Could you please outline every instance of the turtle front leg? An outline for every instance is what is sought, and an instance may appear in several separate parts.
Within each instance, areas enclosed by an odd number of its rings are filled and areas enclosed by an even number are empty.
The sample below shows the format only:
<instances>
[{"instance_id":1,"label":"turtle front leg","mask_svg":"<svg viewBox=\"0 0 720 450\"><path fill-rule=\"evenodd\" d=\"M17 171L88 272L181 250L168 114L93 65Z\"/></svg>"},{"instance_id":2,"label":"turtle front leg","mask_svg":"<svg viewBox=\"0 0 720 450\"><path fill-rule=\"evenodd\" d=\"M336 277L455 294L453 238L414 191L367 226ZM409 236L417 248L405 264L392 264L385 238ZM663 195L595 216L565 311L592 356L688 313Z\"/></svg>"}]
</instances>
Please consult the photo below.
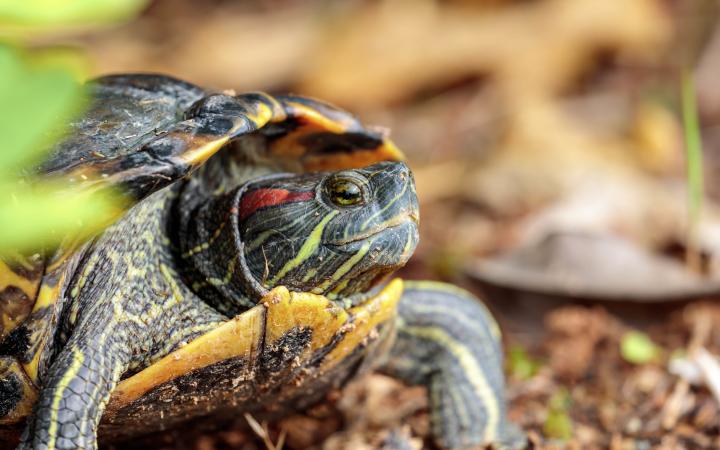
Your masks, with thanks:
<instances>
[{"instance_id":1,"label":"turtle front leg","mask_svg":"<svg viewBox=\"0 0 720 450\"><path fill-rule=\"evenodd\" d=\"M95 333L82 333L74 335L53 363L32 415L29 419L19 449L26 450L97 449L97 426L112 391L127 366L130 357L123 344L123 334L112 330L112 326L107 326Z\"/></svg>"},{"instance_id":2,"label":"turtle front leg","mask_svg":"<svg viewBox=\"0 0 720 450\"><path fill-rule=\"evenodd\" d=\"M406 288L399 304L396 340L382 368L383 371L410 384L427 386L430 403L432 431L437 444L448 449L467 449L492 444L499 448L523 448L526 439L515 426L507 421L504 394L504 382L499 328L487 309L468 292L444 283L410 281L405 284Z\"/></svg>"}]
</instances>

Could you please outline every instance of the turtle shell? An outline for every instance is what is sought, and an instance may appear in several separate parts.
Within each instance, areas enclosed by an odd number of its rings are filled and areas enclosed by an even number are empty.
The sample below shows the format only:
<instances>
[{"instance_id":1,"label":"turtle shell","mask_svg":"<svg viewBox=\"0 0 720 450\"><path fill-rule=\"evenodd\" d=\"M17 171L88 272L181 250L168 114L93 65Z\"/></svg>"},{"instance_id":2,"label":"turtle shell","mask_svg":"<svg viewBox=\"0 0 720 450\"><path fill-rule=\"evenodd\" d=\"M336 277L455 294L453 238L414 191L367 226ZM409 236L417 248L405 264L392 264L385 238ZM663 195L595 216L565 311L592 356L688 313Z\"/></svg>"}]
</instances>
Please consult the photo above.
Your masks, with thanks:
<instances>
[{"instance_id":1,"label":"turtle shell","mask_svg":"<svg viewBox=\"0 0 720 450\"><path fill-rule=\"evenodd\" d=\"M121 381L113 393L99 428L101 439L113 441L173 427L180 423L201 418L210 412L213 421L238 417L238 411L257 413L266 417L285 412L290 408L303 409L315 403L330 389L340 387L349 377L366 368L374 359L375 352L382 352L391 341L389 334L403 290L403 281L395 278L380 291L361 304L346 310L320 295L292 292L283 287L275 288L264 296L260 304L190 342L142 371ZM218 411L217 405L227 405Z\"/></svg>"},{"instance_id":2,"label":"turtle shell","mask_svg":"<svg viewBox=\"0 0 720 450\"><path fill-rule=\"evenodd\" d=\"M167 76L130 74L101 77L91 83L92 101L85 115L70 126L66 137L39 166L33 176L62 178L78 189L111 189L122 194L125 201L118 217L151 194L191 174L217 153L237 152L237 157L250 166L260 161L273 161L278 168L305 171L353 168L384 160L401 160L404 156L382 133L364 128L355 117L328 104L297 96L272 96L262 93L241 94L216 93ZM58 248L32 255L5 255L0 260L0 412L0 425L16 423L29 413L38 386L49 363L51 346L67 284L83 254L84 238L69 235Z\"/></svg>"}]
</instances>

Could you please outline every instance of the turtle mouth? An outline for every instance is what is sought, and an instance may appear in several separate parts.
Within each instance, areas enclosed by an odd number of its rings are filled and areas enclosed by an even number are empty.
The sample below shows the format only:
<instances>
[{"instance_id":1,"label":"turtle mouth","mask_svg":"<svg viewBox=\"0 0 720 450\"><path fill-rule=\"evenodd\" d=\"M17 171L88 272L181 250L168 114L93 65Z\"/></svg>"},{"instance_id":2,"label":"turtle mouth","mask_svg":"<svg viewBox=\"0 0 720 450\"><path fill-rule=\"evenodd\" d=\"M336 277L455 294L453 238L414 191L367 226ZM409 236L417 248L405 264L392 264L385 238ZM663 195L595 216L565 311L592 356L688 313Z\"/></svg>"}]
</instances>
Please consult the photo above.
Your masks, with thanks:
<instances>
[{"instance_id":1,"label":"turtle mouth","mask_svg":"<svg viewBox=\"0 0 720 450\"><path fill-rule=\"evenodd\" d=\"M337 304L338 304L345 309L363 305L378 295L387 285L390 280L391 272L385 272L377 275L371 283L372 287L365 291L349 295L340 299L332 300Z\"/></svg>"},{"instance_id":2,"label":"turtle mouth","mask_svg":"<svg viewBox=\"0 0 720 450\"><path fill-rule=\"evenodd\" d=\"M377 234L382 235L387 231L389 235L396 234L407 244L399 247L389 247L374 255L371 251L367 256L367 268L352 275L351 280L341 291L335 291L325 295L330 299L343 308L349 308L361 305L373 299L387 284L395 272L407 263L415 249L418 237L417 221L406 217L405 220L397 220L393 226L382 227L382 230L363 237L345 241L343 251L356 251L366 241L373 241L372 236ZM381 248L396 239L389 236L387 240L381 236L377 238ZM372 248L375 244L370 244Z\"/></svg>"},{"instance_id":3,"label":"turtle mouth","mask_svg":"<svg viewBox=\"0 0 720 450\"><path fill-rule=\"evenodd\" d=\"M419 217L416 211L412 211L405 214L396 216L384 222L373 228L344 239L335 240L327 243L328 246L336 248L345 246L372 238L382 233L398 229L409 224L413 225L416 229L419 225Z\"/></svg>"}]
</instances>

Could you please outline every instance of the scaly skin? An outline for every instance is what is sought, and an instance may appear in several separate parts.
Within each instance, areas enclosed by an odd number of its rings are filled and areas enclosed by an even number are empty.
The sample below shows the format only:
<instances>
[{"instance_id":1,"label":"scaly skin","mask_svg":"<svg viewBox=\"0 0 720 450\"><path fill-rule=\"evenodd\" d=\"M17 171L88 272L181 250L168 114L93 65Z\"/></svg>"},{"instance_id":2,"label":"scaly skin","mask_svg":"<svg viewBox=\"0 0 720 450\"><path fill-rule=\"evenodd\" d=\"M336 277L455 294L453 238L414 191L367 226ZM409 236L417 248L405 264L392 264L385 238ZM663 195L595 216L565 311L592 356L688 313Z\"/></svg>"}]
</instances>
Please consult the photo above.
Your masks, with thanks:
<instances>
[{"instance_id":1,"label":"scaly skin","mask_svg":"<svg viewBox=\"0 0 720 450\"><path fill-rule=\"evenodd\" d=\"M433 436L441 447L451 449L470 449L493 443L500 448L521 448L525 441L524 436L506 419L502 365L499 328L487 309L471 294L454 286L442 283L408 281L398 308L396 340L381 370L410 384L426 386L428 390Z\"/></svg>"},{"instance_id":2,"label":"scaly skin","mask_svg":"<svg viewBox=\"0 0 720 450\"><path fill-rule=\"evenodd\" d=\"M236 278L246 279L233 285L237 298L259 301L258 292L248 289L266 289L268 273L293 290L312 291L306 275L308 268L325 263L330 275L317 280L324 290L346 285L342 277L351 277L358 289L367 290L377 282L375 271L384 275L407 262L417 240L417 205L409 171L402 163L383 163L361 170L289 177L282 180L253 181L198 206L196 234L180 233L181 248L197 248L194 260L181 257L188 251L174 248L170 238L175 221L169 220L176 195L173 190L162 190L138 205L102 235L87 252L70 286L68 303L64 309L57 357L52 363L23 439L22 449L53 449L95 448L98 423L119 378L148 366L183 344L249 307L247 302L238 302L231 313L213 307L229 303L227 286ZM242 242L264 232L264 222L293 223L304 213L308 227L322 230L318 233L299 233L285 245L288 234L265 236L271 251L285 255L277 265L242 264L246 255ZM208 303L188 286L177 270L179 262L204 264L195 270L212 270L203 273L226 303ZM329 186L347 178L361 183L368 196L356 204L335 206ZM303 368L289 366L282 377L269 384L270 372L252 385L258 396L278 395L269 389L281 382L289 383ZM265 345L259 360L288 360L283 364L291 364L294 358L281 355L292 351L304 341L292 339L278 349ZM264 198L268 190L310 192L300 198ZM339 373L326 380L321 373L316 380L328 389L334 385L333 379L344 379ZM207 245L181 241L207 235ZM231 220L225 227L214 228L218 220ZM320 358L335 345L317 350ZM202 207L210 204L212 210L204 215ZM217 233L217 229L229 231L228 237ZM352 371L351 358L345 371ZM286 398L296 400L293 391Z\"/></svg>"},{"instance_id":3,"label":"scaly skin","mask_svg":"<svg viewBox=\"0 0 720 450\"><path fill-rule=\"evenodd\" d=\"M83 268L71 285L70 303L63 315L62 335L70 337L67 341L58 343L59 353L53 362L31 419L26 430L21 448L56 449L96 448L96 436L98 421L114 387L123 373L147 366L184 342L215 327L226 318L216 313L180 282L173 268L173 258L164 227L164 215L171 198L171 191L161 191L136 207L127 217L108 229L98 240L86 257Z\"/></svg>"}]
</instances>

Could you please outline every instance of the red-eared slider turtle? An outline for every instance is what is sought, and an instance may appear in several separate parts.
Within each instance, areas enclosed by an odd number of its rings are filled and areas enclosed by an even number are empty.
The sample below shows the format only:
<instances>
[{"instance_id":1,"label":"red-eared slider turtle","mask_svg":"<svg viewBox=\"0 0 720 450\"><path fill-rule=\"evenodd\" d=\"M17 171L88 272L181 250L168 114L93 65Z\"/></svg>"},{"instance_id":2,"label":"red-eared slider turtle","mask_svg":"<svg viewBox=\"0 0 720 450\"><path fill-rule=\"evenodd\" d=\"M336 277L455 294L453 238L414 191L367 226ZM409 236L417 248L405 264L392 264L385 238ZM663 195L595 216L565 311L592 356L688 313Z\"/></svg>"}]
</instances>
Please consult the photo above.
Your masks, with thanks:
<instances>
[{"instance_id":1,"label":"red-eared slider turtle","mask_svg":"<svg viewBox=\"0 0 720 450\"><path fill-rule=\"evenodd\" d=\"M0 268L0 431L6 442L24 425L21 449L97 448L97 438L119 439L173 427L194 418L236 416L242 412L275 415L310 405L372 363L405 381L429 387L434 437L446 448L465 448L487 443L515 447L521 440L506 420L498 329L478 300L456 288L438 283L387 281L390 274L407 262L417 243L418 208L413 179L398 150L382 135L367 129L350 115L318 101L292 96L273 97L262 93L235 95L212 93L166 76L122 75L102 78L93 83L94 102L85 117L73 124L69 135L37 169L43 177L62 176L88 188L113 188L129 199L125 213L88 243L69 238L49 256L6 258Z\"/></svg>"}]
</instances>

